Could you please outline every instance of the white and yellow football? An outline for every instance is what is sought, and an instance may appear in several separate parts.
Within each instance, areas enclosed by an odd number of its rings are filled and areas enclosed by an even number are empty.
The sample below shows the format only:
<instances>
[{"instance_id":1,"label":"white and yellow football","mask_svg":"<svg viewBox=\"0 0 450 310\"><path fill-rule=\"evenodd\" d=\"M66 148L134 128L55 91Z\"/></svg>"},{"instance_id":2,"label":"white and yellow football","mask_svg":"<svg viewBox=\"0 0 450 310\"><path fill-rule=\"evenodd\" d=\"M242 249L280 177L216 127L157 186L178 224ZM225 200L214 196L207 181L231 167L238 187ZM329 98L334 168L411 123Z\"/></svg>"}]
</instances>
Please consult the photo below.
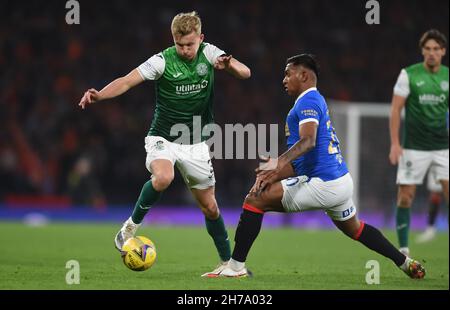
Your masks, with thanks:
<instances>
[{"instance_id":1,"label":"white and yellow football","mask_svg":"<svg viewBox=\"0 0 450 310\"><path fill-rule=\"evenodd\" d=\"M143 271L149 269L155 263L156 257L156 250L153 242L149 239L143 236L138 236L133 238L128 239L123 246L121 253L124 264L130 269L134 271Z\"/></svg>"}]
</instances>

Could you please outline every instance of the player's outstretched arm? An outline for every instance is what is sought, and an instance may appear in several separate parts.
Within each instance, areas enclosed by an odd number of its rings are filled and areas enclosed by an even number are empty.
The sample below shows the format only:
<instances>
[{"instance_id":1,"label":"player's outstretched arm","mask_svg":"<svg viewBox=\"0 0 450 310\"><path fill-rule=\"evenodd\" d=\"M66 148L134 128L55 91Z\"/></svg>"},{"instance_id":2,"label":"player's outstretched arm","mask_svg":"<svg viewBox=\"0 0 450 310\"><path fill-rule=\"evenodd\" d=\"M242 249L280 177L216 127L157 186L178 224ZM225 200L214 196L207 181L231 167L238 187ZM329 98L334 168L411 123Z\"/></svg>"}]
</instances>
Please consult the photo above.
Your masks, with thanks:
<instances>
[{"instance_id":1,"label":"player's outstretched arm","mask_svg":"<svg viewBox=\"0 0 450 310\"><path fill-rule=\"evenodd\" d=\"M127 91L131 88L143 82L144 81L136 68L128 74L115 80L106 86L100 91L92 88L86 91L83 96L78 105L83 109L88 105L98 101L104 100L112 98L119 96Z\"/></svg>"},{"instance_id":2,"label":"player's outstretched arm","mask_svg":"<svg viewBox=\"0 0 450 310\"><path fill-rule=\"evenodd\" d=\"M215 68L219 70L224 70L236 77L236 78L241 79L247 79L251 76L251 72L249 68L244 64L240 62L231 55L223 55L219 57L218 57L214 65Z\"/></svg>"},{"instance_id":3,"label":"player's outstretched arm","mask_svg":"<svg viewBox=\"0 0 450 310\"><path fill-rule=\"evenodd\" d=\"M401 121L401 112L404 107L406 102L406 98L398 95L393 95L390 117L390 133L391 145L389 157L391 164L395 165L399 162L399 158L402 154L402 148L400 144L399 134Z\"/></svg>"}]
</instances>

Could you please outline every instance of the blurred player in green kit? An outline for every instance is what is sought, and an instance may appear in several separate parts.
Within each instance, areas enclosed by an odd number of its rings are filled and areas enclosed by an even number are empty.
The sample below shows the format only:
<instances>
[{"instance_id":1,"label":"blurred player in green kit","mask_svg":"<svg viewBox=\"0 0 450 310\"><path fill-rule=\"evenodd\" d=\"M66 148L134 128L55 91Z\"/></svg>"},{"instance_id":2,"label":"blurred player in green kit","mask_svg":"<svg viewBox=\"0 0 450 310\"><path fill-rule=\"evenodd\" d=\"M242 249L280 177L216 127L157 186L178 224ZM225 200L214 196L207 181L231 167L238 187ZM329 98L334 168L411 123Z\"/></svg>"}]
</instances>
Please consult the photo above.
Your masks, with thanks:
<instances>
[{"instance_id":1,"label":"blurred player in green kit","mask_svg":"<svg viewBox=\"0 0 450 310\"><path fill-rule=\"evenodd\" d=\"M405 255L409 255L408 239L410 222L410 209L415 196L417 184L422 184L428 170L432 169L436 179L441 184L444 197L448 207L449 177L449 146L447 124L447 119L449 88L449 74L448 67L442 65L442 59L446 53L447 38L440 32L432 29L422 35L419 44L424 58L423 62L402 69L395 86L391 109L390 126L391 147L389 157L392 164L398 164L397 180L398 188L396 222L396 226L400 249ZM401 111L405 107L405 117L403 141L400 145L399 135Z\"/></svg>"}]
</instances>

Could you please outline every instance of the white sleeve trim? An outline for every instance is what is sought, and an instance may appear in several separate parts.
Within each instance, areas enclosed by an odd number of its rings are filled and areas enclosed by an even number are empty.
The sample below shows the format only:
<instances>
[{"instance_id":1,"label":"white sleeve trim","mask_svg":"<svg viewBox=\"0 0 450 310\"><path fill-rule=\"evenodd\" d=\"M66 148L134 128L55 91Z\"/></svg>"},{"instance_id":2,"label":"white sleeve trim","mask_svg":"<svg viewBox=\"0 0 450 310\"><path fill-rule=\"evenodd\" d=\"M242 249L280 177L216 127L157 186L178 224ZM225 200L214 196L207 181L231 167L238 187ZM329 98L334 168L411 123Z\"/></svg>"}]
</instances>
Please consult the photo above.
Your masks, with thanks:
<instances>
[{"instance_id":1,"label":"white sleeve trim","mask_svg":"<svg viewBox=\"0 0 450 310\"><path fill-rule=\"evenodd\" d=\"M205 56L208 60L211 65L214 65L218 57L224 54L225 54L225 52L219 48L211 44L207 43L204 44L206 45L205 48L204 47L203 52Z\"/></svg>"},{"instance_id":2,"label":"white sleeve trim","mask_svg":"<svg viewBox=\"0 0 450 310\"><path fill-rule=\"evenodd\" d=\"M400 96L406 98L409 96L410 92L409 78L407 73L405 69L402 69L400 73L396 83L394 87L394 95Z\"/></svg>"},{"instance_id":3,"label":"white sleeve trim","mask_svg":"<svg viewBox=\"0 0 450 310\"><path fill-rule=\"evenodd\" d=\"M312 122L316 122L314 123L319 124L319 121L317 119L313 118L308 118L303 120L302 119L299 123L299 127L300 126L305 123Z\"/></svg>"},{"instance_id":4,"label":"white sleeve trim","mask_svg":"<svg viewBox=\"0 0 450 310\"><path fill-rule=\"evenodd\" d=\"M156 80L160 78L163 74L165 69L165 60L161 52L158 54L154 55L151 57L146 61L140 65L137 69L139 73L144 80Z\"/></svg>"}]
</instances>

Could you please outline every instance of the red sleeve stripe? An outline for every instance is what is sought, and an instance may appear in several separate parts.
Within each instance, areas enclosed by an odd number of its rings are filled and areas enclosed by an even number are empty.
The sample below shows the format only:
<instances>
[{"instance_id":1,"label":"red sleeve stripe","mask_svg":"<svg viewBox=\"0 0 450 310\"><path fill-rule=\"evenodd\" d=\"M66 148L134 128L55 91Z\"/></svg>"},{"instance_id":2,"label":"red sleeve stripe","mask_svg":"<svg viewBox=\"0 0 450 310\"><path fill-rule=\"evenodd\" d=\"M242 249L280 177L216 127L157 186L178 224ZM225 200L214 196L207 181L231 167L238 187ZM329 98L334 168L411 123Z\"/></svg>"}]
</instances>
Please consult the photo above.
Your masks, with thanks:
<instances>
[{"instance_id":1,"label":"red sleeve stripe","mask_svg":"<svg viewBox=\"0 0 450 310\"><path fill-rule=\"evenodd\" d=\"M244 202L243 209L244 209L254 213L260 214L264 214L264 211L261 210L249 204L245 203Z\"/></svg>"},{"instance_id":2,"label":"red sleeve stripe","mask_svg":"<svg viewBox=\"0 0 450 310\"><path fill-rule=\"evenodd\" d=\"M365 225L366 224L362 221L360 221L360 226L358 230L354 236L353 235L353 239L357 240L359 239Z\"/></svg>"}]
</instances>

